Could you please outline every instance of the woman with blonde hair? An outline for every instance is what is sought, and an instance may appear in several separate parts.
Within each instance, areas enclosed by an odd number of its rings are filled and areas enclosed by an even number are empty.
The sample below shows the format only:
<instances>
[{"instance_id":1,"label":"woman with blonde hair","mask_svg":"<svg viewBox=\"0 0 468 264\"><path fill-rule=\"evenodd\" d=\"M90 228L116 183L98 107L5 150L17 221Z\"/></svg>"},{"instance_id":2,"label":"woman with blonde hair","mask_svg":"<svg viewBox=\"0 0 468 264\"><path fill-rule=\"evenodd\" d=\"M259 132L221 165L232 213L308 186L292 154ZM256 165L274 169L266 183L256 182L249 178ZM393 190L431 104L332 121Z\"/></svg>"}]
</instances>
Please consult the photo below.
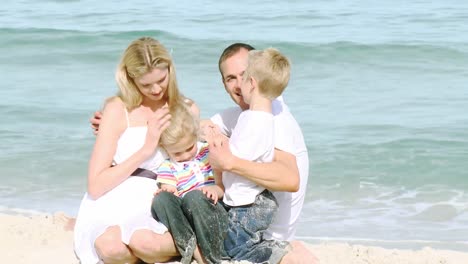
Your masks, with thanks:
<instances>
[{"instance_id":1,"label":"woman with blonde hair","mask_svg":"<svg viewBox=\"0 0 468 264\"><path fill-rule=\"evenodd\" d=\"M82 263L135 263L140 260L150 263L167 261L178 254L171 236L164 225L158 222L152 217L150 209L153 195L157 188L154 172L167 157L166 153L159 148L159 141L161 134L170 124L170 109L188 102L194 114L198 116L198 107L180 93L177 85L174 65L169 53L161 43L153 38L143 37L132 42L125 51L116 72L116 79L119 89L117 96L108 99L105 104L101 121L91 157L89 162L87 191L81 203L76 222L74 235L75 251Z\"/></svg>"}]
</instances>

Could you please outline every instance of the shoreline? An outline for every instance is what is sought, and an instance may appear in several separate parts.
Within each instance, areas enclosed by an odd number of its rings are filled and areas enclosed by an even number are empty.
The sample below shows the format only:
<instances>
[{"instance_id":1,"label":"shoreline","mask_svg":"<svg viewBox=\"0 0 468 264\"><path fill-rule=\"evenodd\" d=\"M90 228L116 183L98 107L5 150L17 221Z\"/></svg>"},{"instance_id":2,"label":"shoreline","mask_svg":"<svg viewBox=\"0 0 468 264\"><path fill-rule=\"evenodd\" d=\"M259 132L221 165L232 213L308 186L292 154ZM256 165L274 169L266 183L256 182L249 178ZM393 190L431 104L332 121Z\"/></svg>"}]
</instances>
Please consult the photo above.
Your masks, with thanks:
<instances>
[{"instance_id":1,"label":"shoreline","mask_svg":"<svg viewBox=\"0 0 468 264\"><path fill-rule=\"evenodd\" d=\"M79 263L73 252L73 233L68 225L70 217L60 211L54 214L14 215L0 214L0 233L2 243L1 247L4 251L2 258L4 263L22 263L26 264L39 262L52 264L57 263ZM432 248L427 246L415 250L411 249L396 249L367 244L338 242L332 241L318 241L313 243L307 242L303 243L320 259L320 264L358 264L362 263L381 264L413 263L436 264L459 264L468 263L468 251L462 251Z\"/></svg>"},{"instance_id":2,"label":"shoreline","mask_svg":"<svg viewBox=\"0 0 468 264\"><path fill-rule=\"evenodd\" d=\"M425 248L431 248L439 250L457 251L464 252L468 252L468 241L443 241L415 240L395 240L373 239L351 238L335 238L331 237L309 238L305 238L299 237L298 239L306 243L311 245L324 244L345 244L380 247L385 249L406 250L411 250L416 251Z\"/></svg>"}]
</instances>

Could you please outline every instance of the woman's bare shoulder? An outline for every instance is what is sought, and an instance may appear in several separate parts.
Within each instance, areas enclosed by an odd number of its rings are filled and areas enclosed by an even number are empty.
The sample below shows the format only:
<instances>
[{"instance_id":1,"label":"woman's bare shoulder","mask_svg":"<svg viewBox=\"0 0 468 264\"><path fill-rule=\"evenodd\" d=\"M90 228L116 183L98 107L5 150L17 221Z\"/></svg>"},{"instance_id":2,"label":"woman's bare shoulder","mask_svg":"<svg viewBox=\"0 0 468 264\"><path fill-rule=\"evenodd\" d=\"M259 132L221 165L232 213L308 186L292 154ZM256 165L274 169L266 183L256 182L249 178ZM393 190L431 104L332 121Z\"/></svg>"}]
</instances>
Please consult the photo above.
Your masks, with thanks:
<instances>
[{"instance_id":1,"label":"woman's bare shoulder","mask_svg":"<svg viewBox=\"0 0 468 264\"><path fill-rule=\"evenodd\" d=\"M126 119L125 114L126 116L126 107L122 100L119 97L115 96L106 100L104 105L103 114L103 121L111 121L115 125L119 126L121 125L125 125Z\"/></svg>"},{"instance_id":2,"label":"woman's bare shoulder","mask_svg":"<svg viewBox=\"0 0 468 264\"><path fill-rule=\"evenodd\" d=\"M104 103L103 112L105 113L107 112L124 114L125 112L125 105L121 99L119 97L115 96L107 99L106 100Z\"/></svg>"}]
</instances>

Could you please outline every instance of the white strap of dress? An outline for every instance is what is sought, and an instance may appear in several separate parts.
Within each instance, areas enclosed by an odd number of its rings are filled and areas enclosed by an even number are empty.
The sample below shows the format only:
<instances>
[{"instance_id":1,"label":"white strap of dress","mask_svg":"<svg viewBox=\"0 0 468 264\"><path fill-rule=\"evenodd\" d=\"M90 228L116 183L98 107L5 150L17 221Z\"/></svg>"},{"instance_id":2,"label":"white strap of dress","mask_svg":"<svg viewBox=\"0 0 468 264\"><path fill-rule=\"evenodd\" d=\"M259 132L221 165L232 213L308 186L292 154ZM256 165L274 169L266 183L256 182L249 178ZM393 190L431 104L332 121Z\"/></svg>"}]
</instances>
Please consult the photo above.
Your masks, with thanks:
<instances>
[{"instance_id":1,"label":"white strap of dress","mask_svg":"<svg viewBox=\"0 0 468 264\"><path fill-rule=\"evenodd\" d=\"M128 111L126 107L124 107L125 113L126 114L127 128L130 127L129 118Z\"/></svg>"}]
</instances>

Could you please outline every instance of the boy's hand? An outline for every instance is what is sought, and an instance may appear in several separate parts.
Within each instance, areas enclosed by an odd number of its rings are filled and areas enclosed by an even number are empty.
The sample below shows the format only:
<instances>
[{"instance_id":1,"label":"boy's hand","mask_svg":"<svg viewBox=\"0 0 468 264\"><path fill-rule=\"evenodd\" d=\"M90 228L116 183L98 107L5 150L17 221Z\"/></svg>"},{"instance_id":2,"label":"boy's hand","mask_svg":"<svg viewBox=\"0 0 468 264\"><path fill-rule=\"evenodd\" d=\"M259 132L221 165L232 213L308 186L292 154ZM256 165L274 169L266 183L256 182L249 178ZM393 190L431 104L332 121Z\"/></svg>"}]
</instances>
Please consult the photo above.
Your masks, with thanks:
<instances>
[{"instance_id":1,"label":"boy's hand","mask_svg":"<svg viewBox=\"0 0 468 264\"><path fill-rule=\"evenodd\" d=\"M215 204L216 204L218 200L218 194L216 190L216 186L203 186L205 187L201 187L200 189L206 196L208 198L214 201L212 202Z\"/></svg>"},{"instance_id":2,"label":"boy's hand","mask_svg":"<svg viewBox=\"0 0 468 264\"><path fill-rule=\"evenodd\" d=\"M91 125L92 130L94 135L98 135L97 134L99 130L99 126L102 118L102 112L98 111L96 111L95 113L94 111L93 117L91 117L89 121Z\"/></svg>"},{"instance_id":3,"label":"boy's hand","mask_svg":"<svg viewBox=\"0 0 468 264\"><path fill-rule=\"evenodd\" d=\"M221 134L221 131L219 127L210 120L209 119L207 120L201 120L200 123L200 129L199 138L201 141L205 141L209 143L211 142L213 137L218 134Z\"/></svg>"}]
</instances>

